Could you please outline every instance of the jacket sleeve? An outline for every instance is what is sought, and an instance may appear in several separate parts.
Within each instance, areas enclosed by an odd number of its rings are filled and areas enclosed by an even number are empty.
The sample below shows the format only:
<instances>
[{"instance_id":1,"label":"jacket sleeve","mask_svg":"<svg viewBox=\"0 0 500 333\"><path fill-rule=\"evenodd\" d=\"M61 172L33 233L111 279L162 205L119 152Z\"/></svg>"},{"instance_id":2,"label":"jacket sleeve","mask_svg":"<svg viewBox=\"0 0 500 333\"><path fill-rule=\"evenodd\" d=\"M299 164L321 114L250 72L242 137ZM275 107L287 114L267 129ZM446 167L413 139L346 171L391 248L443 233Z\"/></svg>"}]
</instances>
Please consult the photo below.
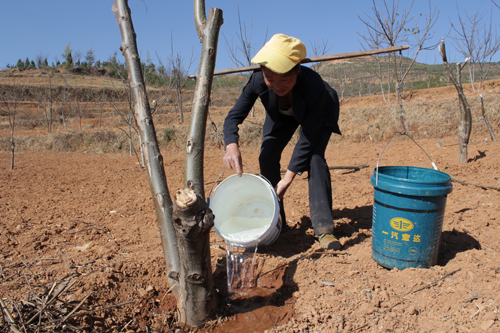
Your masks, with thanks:
<instances>
[{"instance_id":1,"label":"jacket sleeve","mask_svg":"<svg viewBox=\"0 0 500 333\"><path fill-rule=\"evenodd\" d=\"M295 147L287 169L297 173L303 172L308 170L311 156L315 148L316 142L320 135L322 127L324 127L324 110L323 106L325 101L326 89L322 89L319 93L306 108L305 115L300 128L300 137Z\"/></svg>"},{"instance_id":2,"label":"jacket sleeve","mask_svg":"<svg viewBox=\"0 0 500 333\"><path fill-rule=\"evenodd\" d=\"M231 143L238 143L239 137L238 133L239 125L243 122L254 105L255 101L259 97L257 86L259 83L254 73L250 78L237 101L224 120L223 131L225 144L226 146Z\"/></svg>"}]
</instances>

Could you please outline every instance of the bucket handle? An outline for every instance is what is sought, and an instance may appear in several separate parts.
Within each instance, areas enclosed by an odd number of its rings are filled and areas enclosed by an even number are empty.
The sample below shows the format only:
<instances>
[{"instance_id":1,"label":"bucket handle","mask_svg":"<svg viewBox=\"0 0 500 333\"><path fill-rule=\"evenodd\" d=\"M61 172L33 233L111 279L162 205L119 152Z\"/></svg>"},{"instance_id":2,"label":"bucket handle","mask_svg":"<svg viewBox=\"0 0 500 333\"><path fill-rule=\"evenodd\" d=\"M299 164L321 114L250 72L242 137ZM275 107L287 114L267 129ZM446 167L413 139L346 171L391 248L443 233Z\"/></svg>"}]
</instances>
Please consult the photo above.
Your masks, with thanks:
<instances>
[{"instance_id":1,"label":"bucket handle","mask_svg":"<svg viewBox=\"0 0 500 333\"><path fill-rule=\"evenodd\" d=\"M376 186L378 186L378 174L379 162L384 151L389 144L393 138L395 134L405 135L411 139L427 156L431 162L431 164L434 169L434 170L438 170L437 166L427 152L413 139L410 135L405 132L394 132L388 142L384 147L381 152L377 161L376 170Z\"/></svg>"},{"instance_id":2,"label":"bucket handle","mask_svg":"<svg viewBox=\"0 0 500 333\"><path fill-rule=\"evenodd\" d=\"M220 178L224 173L227 169L227 167L225 167L221 173L220 173L210 191L207 199L207 203L209 204L210 198L212 193ZM261 178L268 182L271 186L272 188L272 185L270 181L260 173L257 171L245 165L241 165L246 168L261 176Z\"/></svg>"}]
</instances>

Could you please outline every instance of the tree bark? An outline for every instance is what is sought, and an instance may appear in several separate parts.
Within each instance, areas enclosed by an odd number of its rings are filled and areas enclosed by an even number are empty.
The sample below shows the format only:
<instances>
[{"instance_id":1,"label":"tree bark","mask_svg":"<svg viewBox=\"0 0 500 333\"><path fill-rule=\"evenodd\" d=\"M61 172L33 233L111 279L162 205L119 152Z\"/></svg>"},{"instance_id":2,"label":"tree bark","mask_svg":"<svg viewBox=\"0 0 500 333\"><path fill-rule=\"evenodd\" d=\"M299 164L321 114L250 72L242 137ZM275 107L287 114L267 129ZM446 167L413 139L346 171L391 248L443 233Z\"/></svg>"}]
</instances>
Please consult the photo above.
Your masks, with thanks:
<instances>
[{"instance_id":1,"label":"tree bark","mask_svg":"<svg viewBox=\"0 0 500 333\"><path fill-rule=\"evenodd\" d=\"M186 151L184 183L185 187L193 188L199 196L205 199L203 178L204 145L207 117L216 58L218 38L220 27L223 22L221 9L215 8L210 8L208 22L205 15L205 7L204 0L194 0L194 15L197 32L202 44L202 52L200 60L199 72L196 77L196 83L191 117L190 128L186 145Z\"/></svg>"},{"instance_id":2,"label":"tree bark","mask_svg":"<svg viewBox=\"0 0 500 333\"><path fill-rule=\"evenodd\" d=\"M140 64L134 32L127 0L114 0L113 10L119 24L123 42L120 48L125 57L128 71L135 117L140 131L144 148L146 167L156 210L168 272L169 281L177 300L180 325L192 327L202 326L215 312L216 302L211 266L209 236L214 217L204 199L203 156L206 122L216 54L218 34L222 21L222 10L211 8L209 20L205 19L205 6L203 0L195 0L195 17L196 27L203 45L199 74L196 84L190 130L187 143L184 181L186 188L175 193L175 208L169 194L162 159L156 139L155 131Z\"/></svg>"},{"instance_id":3,"label":"tree bark","mask_svg":"<svg viewBox=\"0 0 500 333\"><path fill-rule=\"evenodd\" d=\"M179 251L177 241L176 232L172 220L173 206L169 192L163 164L163 159L159 149L146 91L139 58L133 25L127 0L115 0L112 9L118 22L122 38L122 43L120 49L125 57L132 95L132 100L135 118L141 134L146 167L150 188L154 203L167 269L168 282L178 300L181 291L178 284L180 271Z\"/></svg>"},{"instance_id":4,"label":"tree bark","mask_svg":"<svg viewBox=\"0 0 500 333\"><path fill-rule=\"evenodd\" d=\"M185 189L176 193L175 198L174 217L180 251L181 271L180 287L182 294L178 299L179 320L182 325L193 327L201 326L214 315L216 308L216 298L211 267L210 248L210 230L213 225L214 217L205 201L203 166L205 133L216 54L219 30L222 23L222 10L215 8L210 9L208 22L205 15L205 5L204 0L194 0L194 17L197 31L202 43L202 52L200 60L199 72L197 76L190 125L186 147L184 183Z\"/></svg>"},{"instance_id":5,"label":"tree bark","mask_svg":"<svg viewBox=\"0 0 500 333\"><path fill-rule=\"evenodd\" d=\"M182 292L177 301L179 313L179 322L183 325L190 327L196 327L202 325L213 316L216 310L216 297L211 267L210 244L209 232L214 222L214 216L209 208L207 203L190 188L186 188L175 193L174 200L174 225L177 231L181 267L179 284Z\"/></svg>"}]
</instances>

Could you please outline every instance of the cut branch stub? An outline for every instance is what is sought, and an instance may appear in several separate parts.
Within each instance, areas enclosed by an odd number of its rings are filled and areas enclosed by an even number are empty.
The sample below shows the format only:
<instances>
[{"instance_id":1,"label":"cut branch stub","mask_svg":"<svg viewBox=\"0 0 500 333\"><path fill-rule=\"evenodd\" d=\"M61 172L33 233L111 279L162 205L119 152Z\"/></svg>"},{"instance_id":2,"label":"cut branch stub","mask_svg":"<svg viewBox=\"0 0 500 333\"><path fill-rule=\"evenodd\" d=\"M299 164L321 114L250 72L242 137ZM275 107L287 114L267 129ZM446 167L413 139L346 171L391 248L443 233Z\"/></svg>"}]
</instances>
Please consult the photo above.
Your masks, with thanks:
<instances>
[{"instance_id":1,"label":"cut branch stub","mask_svg":"<svg viewBox=\"0 0 500 333\"><path fill-rule=\"evenodd\" d=\"M191 188L186 188L177 191L174 196L174 206L173 219L175 227L180 236L190 238L197 238L202 234L210 230L214 222L214 215L204 200L196 194L196 192Z\"/></svg>"},{"instance_id":2,"label":"cut branch stub","mask_svg":"<svg viewBox=\"0 0 500 333\"><path fill-rule=\"evenodd\" d=\"M185 188L175 193L174 198L173 224L176 229L180 253L181 274L183 278L179 279L180 288L183 292L178 299L179 321L184 325L191 327L197 327L203 325L216 311L216 301L210 259L210 230L214 222L214 216L207 203L191 188Z\"/></svg>"}]
</instances>

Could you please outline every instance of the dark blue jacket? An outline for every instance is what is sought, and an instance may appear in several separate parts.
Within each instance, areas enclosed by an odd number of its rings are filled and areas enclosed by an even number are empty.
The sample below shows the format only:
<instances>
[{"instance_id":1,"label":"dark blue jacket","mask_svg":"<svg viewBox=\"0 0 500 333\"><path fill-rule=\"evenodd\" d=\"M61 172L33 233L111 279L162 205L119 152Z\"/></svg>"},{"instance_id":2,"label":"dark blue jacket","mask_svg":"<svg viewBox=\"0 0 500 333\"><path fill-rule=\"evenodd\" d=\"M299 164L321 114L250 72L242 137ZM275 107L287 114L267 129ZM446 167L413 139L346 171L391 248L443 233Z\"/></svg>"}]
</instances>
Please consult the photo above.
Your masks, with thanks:
<instances>
[{"instance_id":1,"label":"dark blue jacket","mask_svg":"<svg viewBox=\"0 0 500 333\"><path fill-rule=\"evenodd\" d=\"M293 109L294 117L301 126L300 136L287 169L296 172L302 172L307 170L311 154L321 129L324 128L334 133L341 134L338 124L339 112L339 101L336 91L327 84L318 73L307 67L302 66L297 78L297 82L293 89ZM281 117L289 117L280 113L278 107L278 96L265 85L262 71L253 73L236 103L229 112L225 120L223 129L225 144L238 143L238 127L244 120L252 108L258 96L272 122L266 121L266 125L279 122Z\"/></svg>"}]
</instances>

